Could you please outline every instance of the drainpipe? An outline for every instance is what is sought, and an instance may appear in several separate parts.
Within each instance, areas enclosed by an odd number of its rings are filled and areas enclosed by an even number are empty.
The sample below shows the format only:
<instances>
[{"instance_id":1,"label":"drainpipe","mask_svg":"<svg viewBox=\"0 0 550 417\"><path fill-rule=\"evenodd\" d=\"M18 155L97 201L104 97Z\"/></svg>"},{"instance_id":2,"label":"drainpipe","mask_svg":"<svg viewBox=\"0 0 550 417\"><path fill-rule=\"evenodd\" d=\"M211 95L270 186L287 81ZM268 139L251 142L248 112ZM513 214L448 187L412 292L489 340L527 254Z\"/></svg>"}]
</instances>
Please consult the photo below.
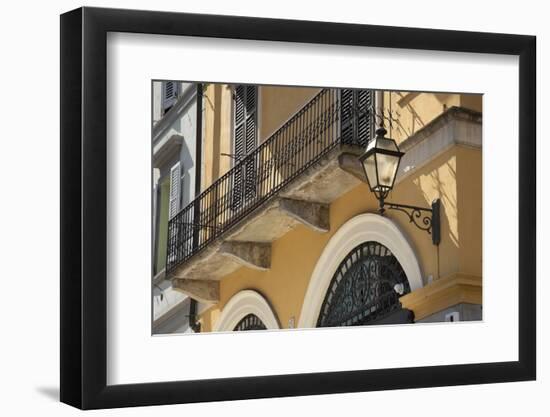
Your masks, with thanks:
<instances>
[{"instance_id":1,"label":"drainpipe","mask_svg":"<svg viewBox=\"0 0 550 417\"><path fill-rule=\"evenodd\" d=\"M199 83L197 84L196 101L196 141L195 145L196 149L195 156L195 180L194 201L198 204L195 204L193 218L193 222L198 222L200 215L200 208L196 199L196 197L200 194L201 190L202 158L202 144L203 122L202 118L203 104L203 85ZM190 297L189 316L189 327L196 333L200 333L200 324L197 320L197 301L191 298ZM199 236L198 229L193 230L193 246L194 248L198 247L198 243Z\"/></svg>"},{"instance_id":2,"label":"drainpipe","mask_svg":"<svg viewBox=\"0 0 550 417\"><path fill-rule=\"evenodd\" d=\"M202 145L203 123L202 117L203 105L203 84L197 84L196 99L196 115L195 162L195 179L194 200L195 204L193 212L193 222L197 223L200 215L199 201L195 198L201 193L202 157ZM198 229L194 229L193 234L193 249L198 247L199 232Z\"/></svg>"},{"instance_id":3,"label":"drainpipe","mask_svg":"<svg viewBox=\"0 0 550 417\"><path fill-rule=\"evenodd\" d=\"M197 301L191 298L190 297L189 316L189 327L196 333L200 333L201 328L201 324L197 320Z\"/></svg>"}]
</instances>

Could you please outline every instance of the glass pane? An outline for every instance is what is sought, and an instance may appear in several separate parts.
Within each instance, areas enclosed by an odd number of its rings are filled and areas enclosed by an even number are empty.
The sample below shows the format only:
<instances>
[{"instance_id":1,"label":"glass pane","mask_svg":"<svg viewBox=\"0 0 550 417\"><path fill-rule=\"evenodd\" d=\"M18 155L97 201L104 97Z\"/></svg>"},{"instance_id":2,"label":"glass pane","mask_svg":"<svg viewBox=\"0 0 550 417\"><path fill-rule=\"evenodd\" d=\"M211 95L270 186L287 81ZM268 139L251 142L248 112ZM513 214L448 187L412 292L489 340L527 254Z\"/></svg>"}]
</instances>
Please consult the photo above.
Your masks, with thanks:
<instances>
[{"instance_id":1,"label":"glass pane","mask_svg":"<svg viewBox=\"0 0 550 417\"><path fill-rule=\"evenodd\" d=\"M394 151L398 151L397 145L393 139L383 138L381 138L376 141L377 143L377 148L381 149Z\"/></svg>"},{"instance_id":2,"label":"glass pane","mask_svg":"<svg viewBox=\"0 0 550 417\"><path fill-rule=\"evenodd\" d=\"M364 167L367 177L371 189L375 189L378 185L376 170L375 155L373 154L363 161Z\"/></svg>"},{"instance_id":3,"label":"glass pane","mask_svg":"<svg viewBox=\"0 0 550 417\"><path fill-rule=\"evenodd\" d=\"M398 167L399 157L395 156L382 154L378 154L377 156L379 180L379 185L386 187L391 187L393 183L394 176Z\"/></svg>"}]
</instances>

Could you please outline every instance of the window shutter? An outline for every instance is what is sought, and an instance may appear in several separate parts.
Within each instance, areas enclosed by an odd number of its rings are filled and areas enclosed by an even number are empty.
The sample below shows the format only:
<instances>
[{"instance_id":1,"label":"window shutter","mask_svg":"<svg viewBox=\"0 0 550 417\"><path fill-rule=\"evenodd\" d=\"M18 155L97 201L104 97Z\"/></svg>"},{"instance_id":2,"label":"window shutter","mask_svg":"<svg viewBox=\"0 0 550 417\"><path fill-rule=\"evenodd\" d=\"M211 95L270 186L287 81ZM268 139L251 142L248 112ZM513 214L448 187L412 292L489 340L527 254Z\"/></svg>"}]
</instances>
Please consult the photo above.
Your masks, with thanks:
<instances>
[{"instance_id":1,"label":"window shutter","mask_svg":"<svg viewBox=\"0 0 550 417\"><path fill-rule=\"evenodd\" d=\"M246 154L250 154L256 149L257 145L257 86L247 86L246 93ZM245 200L253 199L256 195L256 186L257 162L255 157L246 159L245 176Z\"/></svg>"},{"instance_id":2,"label":"window shutter","mask_svg":"<svg viewBox=\"0 0 550 417\"><path fill-rule=\"evenodd\" d=\"M246 125L245 120L246 122L246 98L245 93L246 87L242 86L238 86L235 91L235 101L234 105L235 109L234 132L234 154L236 162L238 162L243 158L246 153L245 139Z\"/></svg>"},{"instance_id":3,"label":"window shutter","mask_svg":"<svg viewBox=\"0 0 550 417\"><path fill-rule=\"evenodd\" d=\"M340 94L341 106L341 139L343 143L353 145L365 146L372 136L372 129L373 119L371 116L371 112L373 104L373 90L362 90L342 89Z\"/></svg>"},{"instance_id":4,"label":"window shutter","mask_svg":"<svg viewBox=\"0 0 550 417\"><path fill-rule=\"evenodd\" d=\"M234 152L235 164L239 163L246 153L245 140L246 127L245 123L246 117L245 113L246 101L246 87L242 85L235 86L234 105ZM233 179L234 183L233 185L232 208L238 208L242 200L244 174L242 168L236 170Z\"/></svg>"},{"instance_id":5,"label":"window shutter","mask_svg":"<svg viewBox=\"0 0 550 417\"><path fill-rule=\"evenodd\" d=\"M235 87L234 102L234 155L236 164L242 161L245 157L256 149L257 143L257 86L238 85ZM255 178L257 165L255 158L247 158L234 175L233 194L232 204L234 208L238 208L243 201L251 198L256 195L256 183Z\"/></svg>"},{"instance_id":6,"label":"window shutter","mask_svg":"<svg viewBox=\"0 0 550 417\"><path fill-rule=\"evenodd\" d=\"M247 86L246 91L246 154L253 152L255 150L257 143L256 113L257 86Z\"/></svg>"},{"instance_id":7,"label":"window shutter","mask_svg":"<svg viewBox=\"0 0 550 417\"><path fill-rule=\"evenodd\" d=\"M176 82L172 81L167 81L163 83L163 112L169 110L174 104L177 98L178 86Z\"/></svg>"},{"instance_id":8,"label":"window shutter","mask_svg":"<svg viewBox=\"0 0 550 417\"><path fill-rule=\"evenodd\" d=\"M342 143L348 144L352 144L353 140L353 90L347 89L342 89L340 94L341 108L341 139Z\"/></svg>"},{"instance_id":9,"label":"window shutter","mask_svg":"<svg viewBox=\"0 0 550 417\"><path fill-rule=\"evenodd\" d=\"M244 156L254 151L257 145L257 124L256 120L257 94L257 86L252 86L239 85L235 87L234 104L234 152L237 163L244 158Z\"/></svg>"},{"instance_id":10,"label":"window shutter","mask_svg":"<svg viewBox=\"0 0 550 417\"><path fill-rule=\"evenodd\" d=\"M181 167L179 161L171 168L170 173L170 178L169 201L169 211L168 215L169 219L170 219L177 214L180 208L181 180Z\"/></svg>"},{"instance_id":11,"label":"window shutter","mask_svg":"<svg viewBox=\"0 0 550 417\"><path fill-rule=\"evenodd\" d=\"M357 118L357 130L358 144L365 148L372 136L372 130L373 119L371 116L371 111L373 104L373 94L372 90L356 90L357 98L356 98L359 110Z\"/></svg>"}]
</instances>

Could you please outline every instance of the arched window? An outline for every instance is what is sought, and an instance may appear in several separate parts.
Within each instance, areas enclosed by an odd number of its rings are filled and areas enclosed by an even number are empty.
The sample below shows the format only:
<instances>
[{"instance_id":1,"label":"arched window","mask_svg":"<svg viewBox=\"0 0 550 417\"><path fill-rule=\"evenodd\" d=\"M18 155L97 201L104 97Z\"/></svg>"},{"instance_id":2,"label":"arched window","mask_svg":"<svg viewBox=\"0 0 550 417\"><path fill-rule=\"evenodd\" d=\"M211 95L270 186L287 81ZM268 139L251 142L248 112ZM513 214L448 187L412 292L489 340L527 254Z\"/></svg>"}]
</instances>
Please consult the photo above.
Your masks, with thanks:
<instances>
[{"instance_id":1,"label":"arched window","mask_svg":"<svg viewBox=\"0 0 550 417\"><path fill-rule=\"evenodd\" d=\"M280 327L278 320L268 301L259 293L253 290L242 290L234 295L225 305L214 327L214 331L232 331L255 330L266 330L279 329Z\"/></svg>"},{"instance_id":2,"label":"arched window","mask_svg":"<svg viewBox=\"0 0 550 417\"><path fill-rule=\"evenodd\" d=\"M324 299L317 322L317 327L350 326L373 324L402 308L398 297L411 291L407 276L397 259L387 247L378 242L369 241L356 246L342 261L333 276Z\"/></svg>"},{"instance_id":3,"label":"arched window","mask_svg":"<svg viewBox=\"0 0 550 417\"><path fill-rule=\"evenodd\" d=\"M249 314L242 318L239 322L235 327L233 331L239 331L260 330L265 330L267 329L266 325L262 322L260 318L254 314Z\"/></svg>"}]
</instances>

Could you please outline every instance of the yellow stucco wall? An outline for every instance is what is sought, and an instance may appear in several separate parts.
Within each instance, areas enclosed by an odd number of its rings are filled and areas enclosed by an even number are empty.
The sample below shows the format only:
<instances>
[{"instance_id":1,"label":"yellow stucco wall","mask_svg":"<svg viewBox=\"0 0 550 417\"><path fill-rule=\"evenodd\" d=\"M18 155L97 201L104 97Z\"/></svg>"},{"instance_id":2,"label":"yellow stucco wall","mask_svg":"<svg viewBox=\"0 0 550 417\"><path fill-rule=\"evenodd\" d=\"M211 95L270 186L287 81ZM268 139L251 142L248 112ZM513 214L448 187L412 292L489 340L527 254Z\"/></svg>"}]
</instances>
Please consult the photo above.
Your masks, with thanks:
<instances>
[{"instance_id":1,"label":"yellow stucco wall","mask_svg":"<svg viewBox=\"0 0 550 417\"><path fill-rule=\"evenodd\" d=\"M260 86L259 91L260 106L259 109L261 117L259 126L260 130L260 142L262 142L272 134L293 115L319 92L320 88L302 88L298 87L294 88L267 86Z\"/></svg>"},{"instance_id":2,"label":"yellow stucco wall","mask_svg":"<svg viewBox=\"0 0 550 417\"><path fill-rule=\"evenodd\" d=\"M459 253L460 271L469 275L482 276L482 243L483 239L482 230L482 154L480 150L463 147L458 148L457 187L460 192L460 197L458 200L458 223L459 243L461 246Z\"/></svg>"},{"instance_id":3,"label":"yellow stucco wall","mask_svg":"<svg viewBox=\"0 0 550 417\"><path fill-rule=\"evenodd\" d=\"M390 136L399 143L407 138L421 129L442 113L452 106L462 107L481 112L482 110L482 96L478 94L427 93L390 91L384 93L384 124Z\"/></svg>"},{"instance_id":4,"label":"yellow stucco wall","mask_svg":"<svg viewBox=\"0 0 550 417\"><path fill-rule=\"evenodd\" d=\"M431 275L435 281L460 272L481 277L481 189L469 185L479 180L481 171L481 150L455 146L397 185L389 199L427 207L434 198L442 198L443 208L441 222L442 241L439 247L434 246L429 235L416 229L402 213L388 212L387 216L397 223L409 240L418 257L424 279ZM220 286L220 302L202 314L203 331L210 331L227 301L238 292L244 289L255 289L267 298L284 328L292 317L298 321L310 277L318 259L328 241L341 225L358 214L376 211L377 203L365 184L360 184L330 205L330 231L321 235L301 225L273 243L271 270L263 272L242 268L223 279Z\"/></svg>"},{"instance_id":5,"label":"yellow stucco wall","mask_svg":"<svg viewBox=\"0 0 550 417\"><path fill-rule=\"evenodd\" d=\"M233 154L233 130L232 120L233 86L228 84L206 84L204 89L203 102L203 144L202 177L201 186L203 191L233 166L233 159L229 155ZM262 142L273 133L314 96L319 92L319 88L291 88L268 86L258 86L259 92L258 120L259 134L258 143Z\"/></svg>"},{"instance_id":6,"label":"yellow stucco wall","mask_svg":"<svg viewBox=\"0 0 550 417\"><path fill-rule=\"evenodd\" d=\"M433 199L440 198L442 202L441 225L441 243L438 248L432 244L430 236L411 225L405 215L389 211L386 215L396 222L408 238L418 257L424 280L429 276L436 280L459 273L482 277L481 181L482 165L481 150L459 146L454 146L415 172L396 186L388 200L428 207ZM242 289L254 289L263 294L271 304L284 329L292 317L297 324L311 274L322 251L330 238L342 224L360 213L376 211L377 203L365 184L360 184L330 205L330 231L322 235L300 225L273 243L271 270L263 272L242 268L221 280L220 288L220 302L201 314L202 331L210 331L227 301ZM482 96L445 94L386 92L384 107L395 119L391 126L386 122L390 135L400 142L419 130L451 106L459 106L481 111ZM204 110L203 189L231 167L231 158L220 156L220 153L231 153L232 128L231 121L232 91L230 86L209 84L205 89ZM319 89L303 88L260 87L259 134L260 143L317 93Z\"/></svg>"},{"instance_id":7,"label":"yellow stucco wall","mask_svg":"<svg viewBox=\"0 0 550 417\"><path fill-rule=\"evenodd\" d=\"M206 189L214 181L230 169L232 165L232 161L230 157L221 154L232 154L232 125L231 121L232 113L232 91L231 86L224 84L206 84L203 93L203 138L202 161L202 173L201 186L202 190Z\"/></svg>"}]
</instances>

